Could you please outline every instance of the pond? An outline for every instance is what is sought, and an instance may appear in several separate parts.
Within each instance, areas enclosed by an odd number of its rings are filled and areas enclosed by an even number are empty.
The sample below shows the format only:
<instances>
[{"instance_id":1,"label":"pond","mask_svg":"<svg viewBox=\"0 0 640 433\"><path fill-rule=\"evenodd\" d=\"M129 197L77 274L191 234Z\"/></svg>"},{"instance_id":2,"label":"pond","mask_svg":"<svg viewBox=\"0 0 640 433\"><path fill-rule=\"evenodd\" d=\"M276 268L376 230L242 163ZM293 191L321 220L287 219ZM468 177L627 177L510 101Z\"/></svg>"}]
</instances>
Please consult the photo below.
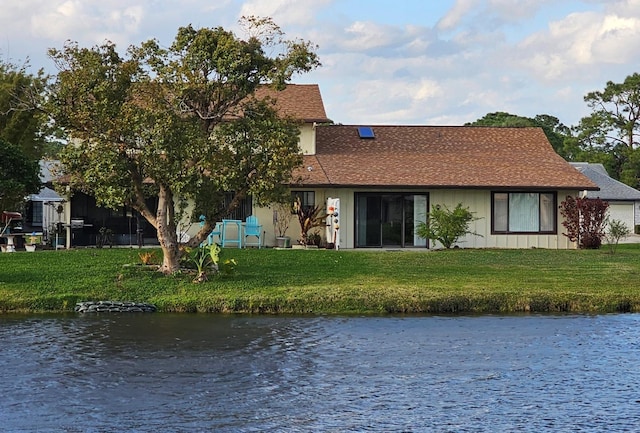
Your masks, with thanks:
<instances>
[{"instance_id":1,"label":"pond","mask_svg":"<svg viewBox=\"0 0 640 433\"><path fill-rule=\"evenodd\" d=\"M218 432L493 432L510 431L533 432L612 432L635 431L640 422L640 315L561 316L397 317L308 317L147 314L66 315L0 316L0 378L1 382L0 425L5 432L155 432L159 431Z\"/></svg>"}]
</instances>

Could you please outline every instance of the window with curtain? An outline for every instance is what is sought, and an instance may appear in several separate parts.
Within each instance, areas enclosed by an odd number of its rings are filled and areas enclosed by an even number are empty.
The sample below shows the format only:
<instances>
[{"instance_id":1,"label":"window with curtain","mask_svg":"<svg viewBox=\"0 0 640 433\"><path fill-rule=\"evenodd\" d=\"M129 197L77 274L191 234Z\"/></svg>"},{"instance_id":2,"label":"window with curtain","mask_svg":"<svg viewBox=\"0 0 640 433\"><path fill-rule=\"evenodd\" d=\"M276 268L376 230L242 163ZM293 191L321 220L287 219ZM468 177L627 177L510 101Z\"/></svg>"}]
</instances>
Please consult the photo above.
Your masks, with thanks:
<instances>
[{"instance_id":1,"label":"window with curtain","mask_svg":"<svg viewBox=\"0 0 640 433\"><path fill-rule=\"evenodd\" d=\"M492 233L556 233L556 193L525 192L494 192L492 196Z\"/></svg>"}]
</instances>

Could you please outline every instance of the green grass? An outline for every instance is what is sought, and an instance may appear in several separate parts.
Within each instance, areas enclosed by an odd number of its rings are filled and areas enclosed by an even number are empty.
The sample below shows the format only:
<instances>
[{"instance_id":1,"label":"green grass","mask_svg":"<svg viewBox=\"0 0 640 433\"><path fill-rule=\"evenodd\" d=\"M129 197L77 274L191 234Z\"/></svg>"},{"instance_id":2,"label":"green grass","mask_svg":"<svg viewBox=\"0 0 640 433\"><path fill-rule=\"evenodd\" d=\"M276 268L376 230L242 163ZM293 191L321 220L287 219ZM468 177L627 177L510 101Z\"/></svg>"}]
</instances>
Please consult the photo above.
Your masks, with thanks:
<instances>
[{"instance_id":1,"label":"green grass","mask_svg":"<svg viewBox=\"0 0 640 433\"><path fill-rule=\"evenodd\" d=\"M560 251L539 249L523 250L480 250L466 249L427 252L390 251L264 250L223 250L222 259L235 258L238 264L233 274L211 276L209 282L192 284L193 275L181 274L166 277L141 267L137 249L82 249L66 251L43 251L0 254L0 312L72 311L77 302L104 300L147 302L155 304L161 311L314 314L573 312L580 313L640 312L640 245L621 245L615 255L603 250Z\"/></svg>"}]
</instances>

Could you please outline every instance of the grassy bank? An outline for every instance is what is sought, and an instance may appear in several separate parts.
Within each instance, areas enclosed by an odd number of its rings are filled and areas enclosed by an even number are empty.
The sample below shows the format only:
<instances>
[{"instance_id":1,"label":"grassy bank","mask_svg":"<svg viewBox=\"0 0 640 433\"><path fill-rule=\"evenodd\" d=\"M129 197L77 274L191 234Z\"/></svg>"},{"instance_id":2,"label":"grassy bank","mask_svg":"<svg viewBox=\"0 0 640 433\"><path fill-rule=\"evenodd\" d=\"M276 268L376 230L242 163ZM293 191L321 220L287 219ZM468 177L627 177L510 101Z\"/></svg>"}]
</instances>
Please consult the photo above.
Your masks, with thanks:
<instances>
[{"instance_id":1,"label":"grassy bank","mask_svg":"<svg viewBox=\"0 0 640 433\"><path fill-rule=\"evenodd\" d=\"M139 249L84 249L65 251L40 251L29 253L0 254L0 312L73 311L76 302L103 300L147 302L155 304L161 311L344 314L367 313L461 313L564 312L596 313L640 311L640 245L621 245L614 256L605 250L576 251L534 250L459 250L423 252L395 251L223 250L222 259L235 258L238 264L233 274L215 276L203 284L191 283L193 276L182 274L167 277L131 264L140 264Z\"/></svg>"}]
</instances>

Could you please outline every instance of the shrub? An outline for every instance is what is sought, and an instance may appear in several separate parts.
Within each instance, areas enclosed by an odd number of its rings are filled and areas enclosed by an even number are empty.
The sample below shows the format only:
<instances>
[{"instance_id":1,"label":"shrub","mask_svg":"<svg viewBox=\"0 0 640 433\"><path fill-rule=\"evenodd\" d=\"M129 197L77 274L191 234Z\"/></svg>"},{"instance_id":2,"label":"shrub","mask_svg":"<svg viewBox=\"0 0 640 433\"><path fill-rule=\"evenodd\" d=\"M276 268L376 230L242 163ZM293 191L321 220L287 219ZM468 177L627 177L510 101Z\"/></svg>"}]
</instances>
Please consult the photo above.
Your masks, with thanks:
<instances>
[{"instance_id":1,"label":"shrub","mask_svg":"<svg viewBox=\"0 0 640 433\"><path fill-rule=\"evenodd\" d=\"M416 229L416 234L421 237L427 239L440 242L444 247L448 249L456 243L460 237L469 234L480 236L479 234L469 231L469 223L480 218L474 217L472 212L467 208L463 208L460 202L453 211L449 210L446 206L434 205L428 215L426 222L419 222Z\"/></svg>"},{"instance_id":2,"label":"shrub","mask_svg":"<svg viewBox=\"0 0 640 433\"><path fill-rule=\"evenodd\" d=\"M563 234L573 242L577 242L580 248L589 249L597 249L601 247L602 240L605 235L606 215L609 204L601 199L575 198L571 196L567 196L560 206L561 215L566 219L561 224L566 228L567 232Z\"/></svg>"},{"instance_id":3,"label":"shrub","mask_svg":"<svg viewBox=\"0 0 640 433\"><path fill-rule=\"evenodd\" d=\"M631 234L631 231L627 225L623 222L619 220L613 220L608 223L608 230L605 234L605 237L609 246L610 251L613 255L616 251L617 247L620 240L625 238Z\"/></svg>"}]
</instances>

